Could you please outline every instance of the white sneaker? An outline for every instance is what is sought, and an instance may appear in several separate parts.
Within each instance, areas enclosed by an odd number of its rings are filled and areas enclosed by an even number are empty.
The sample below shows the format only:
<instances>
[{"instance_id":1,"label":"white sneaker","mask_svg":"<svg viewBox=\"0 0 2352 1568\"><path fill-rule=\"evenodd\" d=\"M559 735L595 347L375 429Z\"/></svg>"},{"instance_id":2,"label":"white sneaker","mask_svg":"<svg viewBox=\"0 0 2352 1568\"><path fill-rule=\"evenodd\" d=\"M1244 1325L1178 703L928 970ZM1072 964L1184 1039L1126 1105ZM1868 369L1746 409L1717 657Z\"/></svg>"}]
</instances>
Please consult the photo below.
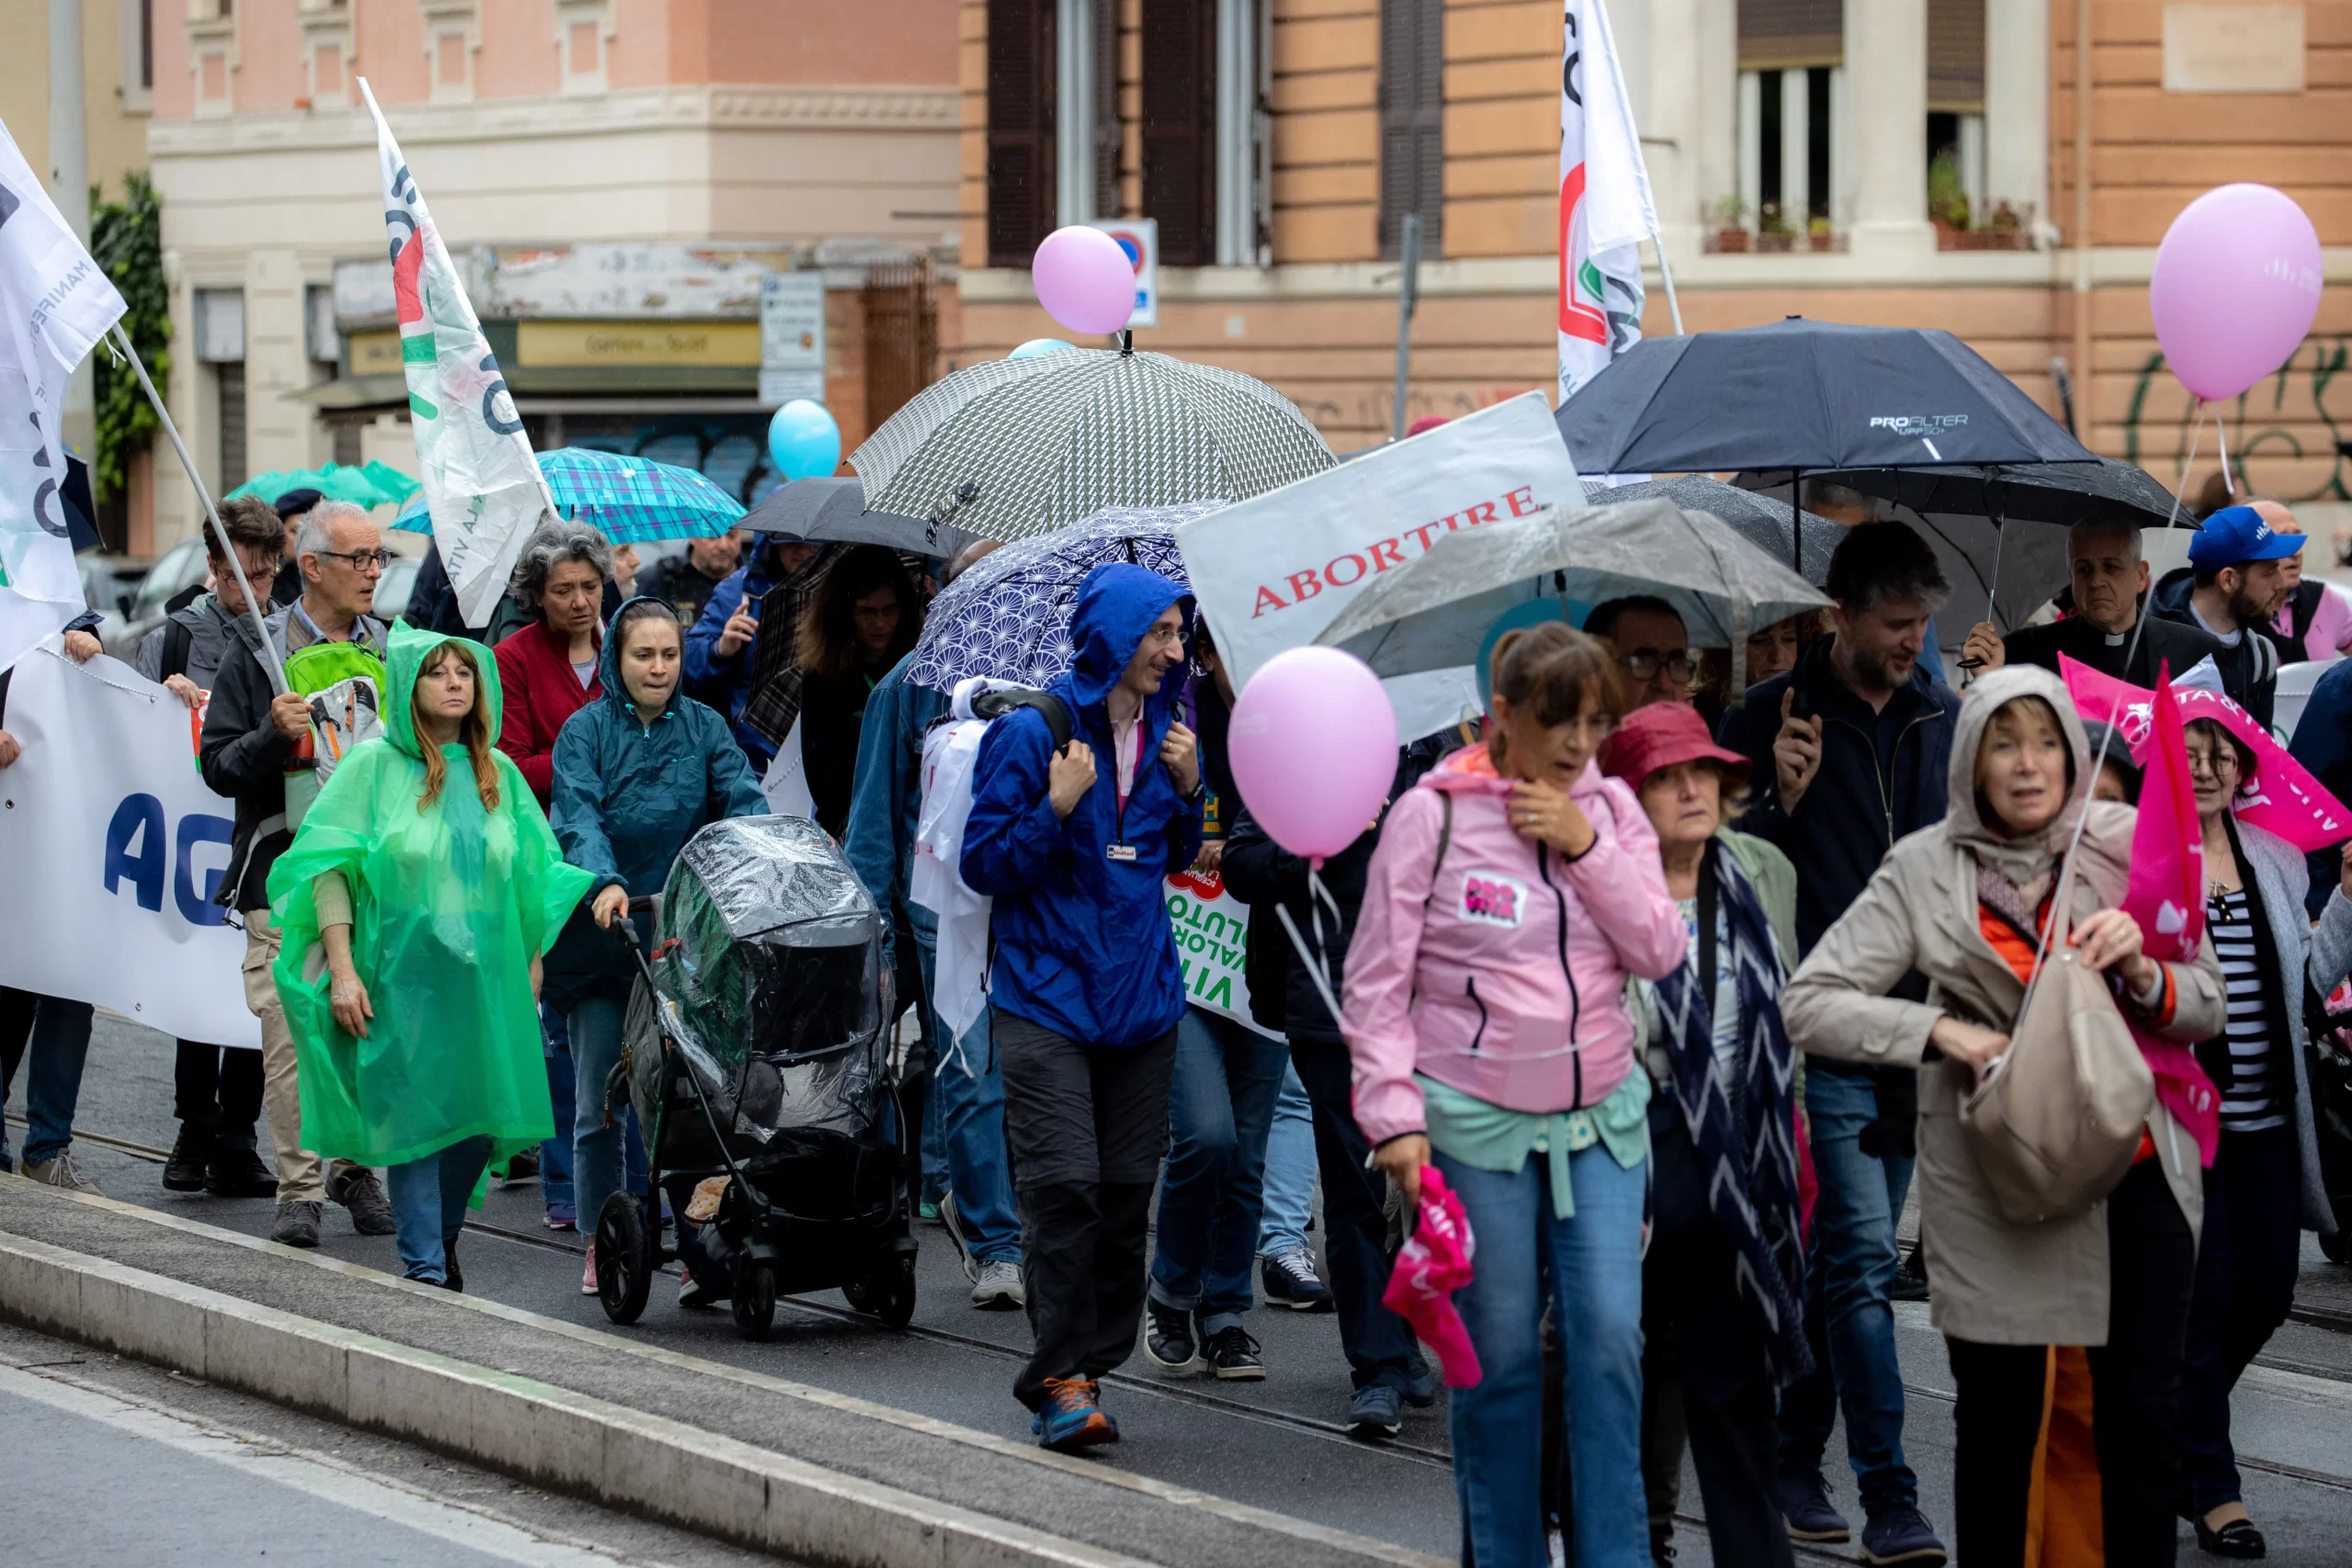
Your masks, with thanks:
<instances>
[{"instance_id":1,"label":"white sneaker","mask_svg":"<svg viewBox=\"0 0 2352 1568\"><path fill-rule=\"evenodd\" d=\"M79 1172L70 1145L48 1160L38 1164L27 1164L22 1172L30 1180L71 1191L103 1196L103 1189Z\"/></svg>"},{"instance_id":2,"label":"white sneaker","mask_svg":"<svg viewBox=\"0 0 2352 1568\"><path fill-rule=\"evenodd\" d=\"M968 1280L976 1284L981 1280L981 1268L972 1257L955 1202L953 1192L942 1194L938 1208L939 1218L958 1255L960 1264Z\"/></svg>"},{"instance_id":3,"label":"white sneaker","mask_svg":"<svg viewBox=\"0 0 2352 1568\"><path fill-rule=\"evenodd\" d=\"M595 1296L600 1292L593 1247L585 1256L585 1265L581 1286L581 1294L584 1296Z\"/></svg>"},{"instance_id":4,"label":"white sneaker","mask_svg":"<svg viewBox=\"0 0 2352 1568\"><path fill-rule=\"evenodd\" d=\"M1000 1259L978 1264L972 1296L974 1306L985 1310L1016 1310L1025 1306L1025 1289L1020 1266L1011 1261Z\"/></svg>"}]
</instances>

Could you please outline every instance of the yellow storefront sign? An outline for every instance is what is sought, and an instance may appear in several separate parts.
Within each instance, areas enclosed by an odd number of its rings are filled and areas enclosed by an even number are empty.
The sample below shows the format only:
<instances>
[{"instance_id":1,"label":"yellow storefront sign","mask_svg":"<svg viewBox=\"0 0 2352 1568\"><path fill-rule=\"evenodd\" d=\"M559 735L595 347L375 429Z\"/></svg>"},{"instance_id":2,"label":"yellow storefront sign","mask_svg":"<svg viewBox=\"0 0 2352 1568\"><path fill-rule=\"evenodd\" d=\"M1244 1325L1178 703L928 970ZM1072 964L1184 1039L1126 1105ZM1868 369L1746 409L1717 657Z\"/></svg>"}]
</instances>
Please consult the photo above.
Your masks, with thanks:
<instances>
[{"instance_id":1,"label":"yellow storefront sign","mask_svg":"<svg viewBox=\"0 0 2352 1568\"><path fill-rule=\"evenodd\" d=\"M347 335L352 374L356 376L404 375L400 333L395 329L353 333Z\"/></svg>"},{"instance_id":2,"label":"yellow storefront sign","mask_svg":"<svg viewBox=\"0 0 2352 1568\"><path fill-rule=\"evenodd\" d=\"M548 320L525 320L517 322L517 359L521 365L535 367L695 367L756 368L761 361L760 326L756 321L664 323Z\"/></svg>"}]
</instances>

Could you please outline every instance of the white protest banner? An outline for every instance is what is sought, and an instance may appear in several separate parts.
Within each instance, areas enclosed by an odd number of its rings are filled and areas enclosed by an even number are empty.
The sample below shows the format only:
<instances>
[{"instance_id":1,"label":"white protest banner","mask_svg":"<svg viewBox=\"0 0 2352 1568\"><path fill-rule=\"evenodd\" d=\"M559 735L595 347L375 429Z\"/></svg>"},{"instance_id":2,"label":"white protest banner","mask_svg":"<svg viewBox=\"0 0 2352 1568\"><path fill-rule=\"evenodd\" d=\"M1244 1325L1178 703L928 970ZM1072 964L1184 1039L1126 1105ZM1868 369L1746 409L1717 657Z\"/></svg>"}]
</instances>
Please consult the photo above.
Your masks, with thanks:
<instances>
[{"instance_id":1,"label":"white protest banner","mask_svg":"<svg viewBox=\"0 0 2352 1568\"><path fill-rule=\"evenodd\" d=\"M0 864L10 897L0 898L0 984L100 1005L182 1039L259 1048L259 1024L245 1006L241 972L246 942L211 900L229 859L234 807L207 789L195 765L187 710L176 696L109 657L74 665L52 637L16 665L5 718L23 749L17 761L0 772Z\"/></svg>"},{"instance_id":2,"label":"white protest banner","mask_svg":"<svg viewBox=\"0 0 2352 1568\"><path fill-rule=\"evenodd\" d=\"M1406 440L1385 446L1324 472L1179 525L1175 535L1196 600L1238 689L1274 654L1310 643L1377 576L1421 555L1444 534L1584 501L1584 491L1543 394L1530 391ZM1433 732L1478 709L1475 682L1467 666L1384 682L1397 713L1400 737L1409 739Z\"/></svg>"},{"instance_id":3,"label":"white protest banner","mask_svg":"<svg viewBox=\"0 0 2352 1568\"><path fill-rule=\"evenodd\" d=\"M1258 1033L1280 1040L1283 1035L1258 1024L1251 1016L1245 970L1250 908L1226 891L1219 875L1192 871L1167 878L1166 901L1189 1003L1236 1021Z\"/></svg>"}]
</instances>

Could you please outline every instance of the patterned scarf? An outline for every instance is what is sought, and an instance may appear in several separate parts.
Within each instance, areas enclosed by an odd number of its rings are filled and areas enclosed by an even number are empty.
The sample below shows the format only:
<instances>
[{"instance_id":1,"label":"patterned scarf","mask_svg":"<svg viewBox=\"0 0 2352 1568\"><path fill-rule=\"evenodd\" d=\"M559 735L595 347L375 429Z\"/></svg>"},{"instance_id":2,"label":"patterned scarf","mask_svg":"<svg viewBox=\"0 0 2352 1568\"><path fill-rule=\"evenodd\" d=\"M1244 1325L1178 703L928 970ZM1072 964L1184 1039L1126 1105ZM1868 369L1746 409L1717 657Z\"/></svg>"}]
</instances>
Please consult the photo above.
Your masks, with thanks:
<instances>
[{"instance_id":1,"label":"patterned scarf","mask_svg":"<svg viewBox=\"0 0 2352 1568\"><path fill-rule=\"evenodd\" d=\"M824 545L797 571L786 575L759 600L759 628L752 646L749 694L742 714L743 723L775 745L781 745L797 720L802 703L803 680L797 658L800 621L837 560L853 547L842 544Z\"/></svg>"},{"instance_id":2,"label":"patterned scarf","mask_svg":"<svg viewBox=\"0 0 2352 1568\"><path fill-rule=\"evenodd\" d=\"M1671 1066L1674 1096L1684 1116L1717 1223L1733 1245L1736 1290L1762 1329L1777 1386L1786 1387L1813 1370L1801 1317L1804 1254L1801 1227L1794 1118L1794 1061L1776 999L1786 977L1759 901L1721 841L1708 843L1705 874L1713 877L1729 937L1729 946L1715 954L1718 970L1734 977L1741 1030L1736 1081L1726 1084L1716 1070L1713 995L1703 992L1693 964L1682 966L1655 986L1664 1043Z\"/></svg>"}]
</instances>

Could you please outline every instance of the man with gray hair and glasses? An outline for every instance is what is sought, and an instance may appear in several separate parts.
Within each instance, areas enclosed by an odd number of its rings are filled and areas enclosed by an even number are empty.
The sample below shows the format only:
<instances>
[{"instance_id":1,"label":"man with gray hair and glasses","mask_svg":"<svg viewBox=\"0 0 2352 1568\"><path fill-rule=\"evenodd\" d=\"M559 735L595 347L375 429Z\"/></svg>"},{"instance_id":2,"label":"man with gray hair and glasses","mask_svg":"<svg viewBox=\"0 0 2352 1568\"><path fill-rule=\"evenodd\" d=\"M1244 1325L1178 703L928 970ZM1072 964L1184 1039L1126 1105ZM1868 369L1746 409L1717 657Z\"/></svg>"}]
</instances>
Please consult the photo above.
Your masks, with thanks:
<instances>
[{"instance_id":1,"label":"man with gray hair and glasses","mask_svg":"<svg viewBox=\"0 0 2352 1568\"><path fill-rule=\"evenodd\" d=\"M2067 536L2074 612L2052 624L2020 627L2003 637L1990 622L1979 623L1970 632L1966 655L1981 661L1980 676L2011 662L2033 664L2063 674L2059 661L2062 654L2102 673L2146 689L2154 688L2159 669L2167 664L2176 680L2202 659L2222 652L2221 641L2202 628L2152 616L2135 637L2150 580L2139 527L2127 518L2110 517L2076 523Z\"/></svg>"},{"instance_id":2,"label":"man with gray hair and glasses","mask_svg":"<svg viewBox=\"0 0 2352 1568\"><path fill-rule=\"evenodd\" d=\"M207 786L235 803L233 839L217 899L243 915L248 946L242 968L248 1004L262 1025L265 1065L264 1108L274 1143L277 1206L271 1239L292 1247L316 1247L326 1199L345 1206L361 1235L390 1235L394 1227L388 1197L373 1172L343 1160L323 1173L320 1157L301 1147L300 1094L293 1043L271 972L282 942L270 919L267 884L271 867L292 839L288 820L289 773L305 785L311 717L304 693L275 694L269 666L250 615L232 622L236 637L219 666L201 738L198 759ZM277 660L321 643L352 643L382 659L388 628L370 614L377 583L390 556L367 512L350 503L326 501L311 509L300 525L294 548L303 591L266 622Z\"/></svg>"}]
</instances>

